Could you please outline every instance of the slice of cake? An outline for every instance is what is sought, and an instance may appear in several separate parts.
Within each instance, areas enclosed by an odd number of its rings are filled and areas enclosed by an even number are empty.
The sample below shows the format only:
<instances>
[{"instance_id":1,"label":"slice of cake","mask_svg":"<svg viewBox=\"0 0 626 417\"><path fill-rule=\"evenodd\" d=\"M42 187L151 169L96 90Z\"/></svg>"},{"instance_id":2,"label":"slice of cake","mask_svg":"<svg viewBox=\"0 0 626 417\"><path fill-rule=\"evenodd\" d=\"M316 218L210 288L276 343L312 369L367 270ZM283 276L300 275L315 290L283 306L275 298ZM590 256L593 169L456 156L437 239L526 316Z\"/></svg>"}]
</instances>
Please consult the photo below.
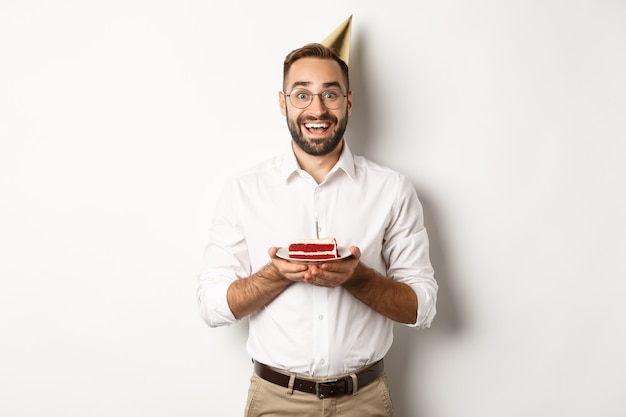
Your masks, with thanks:
<instances>
[{"instance_id":1,"label":"slice of cake","mask_svg":"<svg viewBox=\"0 0 626 417\"><path fill-rule=\"evenodd\" d=\"M288 254L291 259L314 260L335 259L339 257L337 243L335 238L324 238L322 239L314 239L297 241L290 244L288 248Z\"/></svg>"}]
</instances>

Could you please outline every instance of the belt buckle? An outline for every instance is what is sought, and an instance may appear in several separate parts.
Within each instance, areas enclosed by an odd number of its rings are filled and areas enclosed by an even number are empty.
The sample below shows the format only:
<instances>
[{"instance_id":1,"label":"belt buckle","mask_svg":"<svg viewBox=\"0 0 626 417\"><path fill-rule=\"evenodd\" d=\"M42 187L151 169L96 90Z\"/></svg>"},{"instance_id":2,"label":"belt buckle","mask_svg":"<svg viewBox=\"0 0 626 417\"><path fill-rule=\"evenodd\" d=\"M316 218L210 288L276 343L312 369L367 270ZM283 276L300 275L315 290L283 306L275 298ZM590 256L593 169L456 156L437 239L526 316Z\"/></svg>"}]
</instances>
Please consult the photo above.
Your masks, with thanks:
<instances>
[{"instance_id":1,"label":"belt buckle","mask_svg":"<svg viewBox=\"0 0 626 417\"><path fill-rule=\"evenodd\" d=\"M333 384L339 382L339 379L335 379L331 380L324 381L318 382L316 382L315 387L316 391L316 395L318 398L323 399L332 396L327 396L323 393L321 392L320 387L325 386L330 387L332 383Z\"/></svg>"}]
</instances>

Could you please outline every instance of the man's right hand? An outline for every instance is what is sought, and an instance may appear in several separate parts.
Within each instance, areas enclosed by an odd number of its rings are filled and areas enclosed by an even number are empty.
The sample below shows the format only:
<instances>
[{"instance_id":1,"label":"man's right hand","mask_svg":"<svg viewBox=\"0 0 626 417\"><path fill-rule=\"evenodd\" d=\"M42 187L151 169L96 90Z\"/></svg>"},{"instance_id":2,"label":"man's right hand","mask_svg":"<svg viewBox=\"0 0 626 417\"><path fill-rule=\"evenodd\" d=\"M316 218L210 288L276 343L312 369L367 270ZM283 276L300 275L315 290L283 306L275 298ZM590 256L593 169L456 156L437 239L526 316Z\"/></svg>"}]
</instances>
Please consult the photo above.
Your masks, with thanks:
<instances>
[{"instance_id":1,"label":"man's right hand","mask_svg":"<svg viewBox=\"0 0 626 417\"><path fill-rule=\"evenodd\" d=\"M278 275L277 279L285 278L291 281L298 282L303 281L308 268L307 264L300 263L296 263L280 258L276 255L279 249L275 247L271 247L268 252L271 259L271 265L275 268ZM267 275L271 276L275 274L268 273Z\"/></svg>"}]
</instances>

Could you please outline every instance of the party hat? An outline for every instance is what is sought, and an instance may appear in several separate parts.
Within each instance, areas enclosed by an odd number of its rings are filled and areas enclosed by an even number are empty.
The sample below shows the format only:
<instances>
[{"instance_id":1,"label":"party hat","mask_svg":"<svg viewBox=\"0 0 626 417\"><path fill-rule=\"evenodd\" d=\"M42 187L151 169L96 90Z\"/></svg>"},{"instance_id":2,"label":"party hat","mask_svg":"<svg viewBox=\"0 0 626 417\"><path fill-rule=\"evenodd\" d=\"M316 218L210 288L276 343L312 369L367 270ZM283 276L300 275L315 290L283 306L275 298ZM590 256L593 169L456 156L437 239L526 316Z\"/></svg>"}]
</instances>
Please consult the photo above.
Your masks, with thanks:
<instances>
[{"instance_id":1,"label":"party hat","mask_svg":"<svg viewBox=\"0 0 626 417\"><path fill-rule=\"evenodd\" d=\"M352 15L349 17L329 35L324 39L321 43L327 47L334 50L346 64L349 64L350 43L351 37L352 19Z\"/></svg>"}]
</instances>

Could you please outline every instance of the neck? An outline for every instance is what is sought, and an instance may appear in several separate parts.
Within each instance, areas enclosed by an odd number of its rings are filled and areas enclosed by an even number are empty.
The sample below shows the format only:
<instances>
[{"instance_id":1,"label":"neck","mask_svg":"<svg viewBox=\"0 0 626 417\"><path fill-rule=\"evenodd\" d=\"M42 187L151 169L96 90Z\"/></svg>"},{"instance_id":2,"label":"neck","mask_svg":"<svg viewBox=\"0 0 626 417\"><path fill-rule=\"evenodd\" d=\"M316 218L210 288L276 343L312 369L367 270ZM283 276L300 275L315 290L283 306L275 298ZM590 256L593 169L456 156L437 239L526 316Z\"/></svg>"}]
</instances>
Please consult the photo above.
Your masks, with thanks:
<instances>
[{"instance_id":1,"label":"neck","mask_svg":"<svg viewBox=\"0 0 626 417\"><path fill-rule=\"evenodd\" d=\"M311 175L319 185L324 179L337 162L339 159L343 149L344 143L343 138L338 146L329 154L321 156L316 156L308 154L301 149L296 144L292 142L292 147L297 161L302 169Z\"/></svg>"}]
</instances>

